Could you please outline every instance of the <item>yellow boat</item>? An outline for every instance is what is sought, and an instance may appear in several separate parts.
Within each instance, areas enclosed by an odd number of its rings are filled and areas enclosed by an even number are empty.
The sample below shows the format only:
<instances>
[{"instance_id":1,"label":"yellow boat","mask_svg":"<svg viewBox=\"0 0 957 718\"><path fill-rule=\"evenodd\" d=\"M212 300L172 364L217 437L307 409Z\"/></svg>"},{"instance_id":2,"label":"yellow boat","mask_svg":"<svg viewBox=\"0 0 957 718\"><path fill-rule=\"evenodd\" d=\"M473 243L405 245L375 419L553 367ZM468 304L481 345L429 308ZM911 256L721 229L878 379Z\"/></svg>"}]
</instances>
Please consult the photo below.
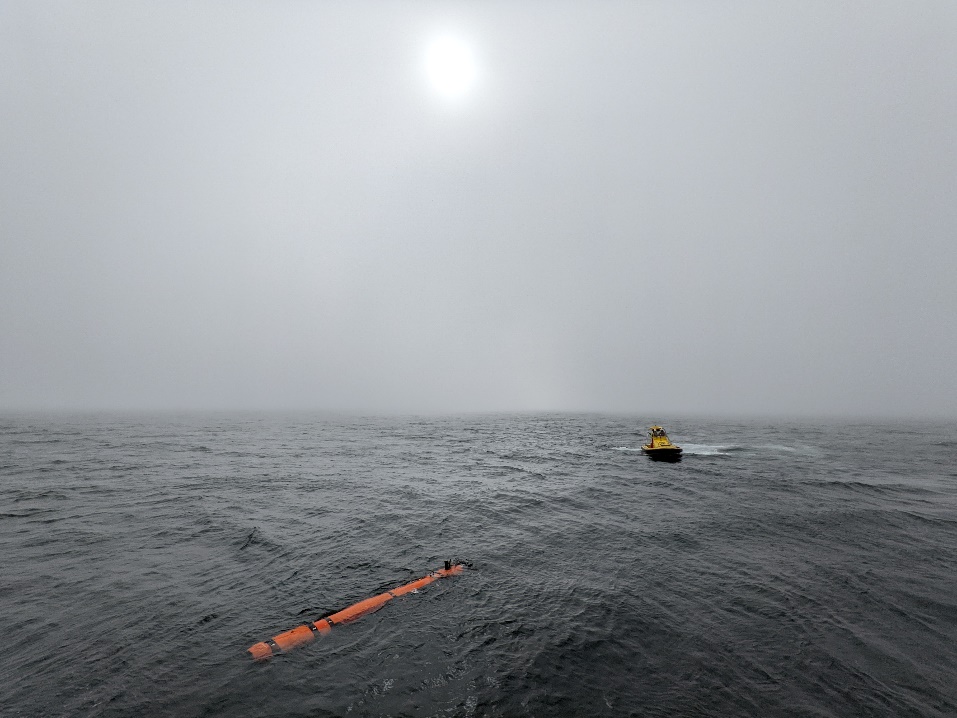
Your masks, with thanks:
<instances>
[{"instance_id":1,"label":"yellow boat","mask_svg":"<svg viewBox=\"0 0 957 718\"><path fill-rule=\"evenodd\" d=\"M656 425L649 428L650 443L641 446L642 451L652 459L670 461L680 461L682 453L681 447L671 443L667 435L662 427Z\"/></svg>"}]
</instances>

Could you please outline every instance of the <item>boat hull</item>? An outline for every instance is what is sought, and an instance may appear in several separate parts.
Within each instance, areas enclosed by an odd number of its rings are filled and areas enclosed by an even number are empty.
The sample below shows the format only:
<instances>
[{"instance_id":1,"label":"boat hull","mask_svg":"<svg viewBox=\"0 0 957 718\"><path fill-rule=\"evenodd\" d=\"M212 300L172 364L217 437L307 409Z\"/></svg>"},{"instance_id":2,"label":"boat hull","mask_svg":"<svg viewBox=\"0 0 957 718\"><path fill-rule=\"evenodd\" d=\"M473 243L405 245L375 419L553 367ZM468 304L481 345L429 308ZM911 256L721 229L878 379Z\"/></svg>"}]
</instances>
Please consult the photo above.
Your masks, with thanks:
<instances>
[{"instance_id":1,"label":"boat hull","mask_svg":"<svg viewBox=\"0 0 957 718\"><path fill-rule=\"evenodd\" d=\"M676 446L664 447L657 447L653 448L646 446L642 446L641 449L644 454L653 460L660 461L676 462L681 460L682 456L682 449Z\"/></svg>"}]
</instances>

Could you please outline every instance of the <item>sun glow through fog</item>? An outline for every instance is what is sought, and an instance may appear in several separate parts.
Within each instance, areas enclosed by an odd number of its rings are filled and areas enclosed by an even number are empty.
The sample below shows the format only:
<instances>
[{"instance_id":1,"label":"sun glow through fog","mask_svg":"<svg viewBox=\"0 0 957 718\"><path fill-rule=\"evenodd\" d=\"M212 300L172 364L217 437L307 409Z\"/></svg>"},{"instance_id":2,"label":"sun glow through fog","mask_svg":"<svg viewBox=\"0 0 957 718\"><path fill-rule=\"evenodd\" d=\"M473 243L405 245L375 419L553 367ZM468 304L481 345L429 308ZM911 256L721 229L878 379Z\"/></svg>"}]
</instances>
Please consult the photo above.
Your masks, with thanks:
<instances>
[{"instance_id":1,"label":"sun glow through fog","mask_svg":"<svg viewBox=\"0 0 957 718\"><path fill-rule=\"evenodd\" d=\"M441 95L451 99L460 97L466 94L474 83L477 75L477 68L472 50L467 44L453 37L443 37L432 41L426 55L426 69L433 89Z\"/></svg>"}]
</instances>

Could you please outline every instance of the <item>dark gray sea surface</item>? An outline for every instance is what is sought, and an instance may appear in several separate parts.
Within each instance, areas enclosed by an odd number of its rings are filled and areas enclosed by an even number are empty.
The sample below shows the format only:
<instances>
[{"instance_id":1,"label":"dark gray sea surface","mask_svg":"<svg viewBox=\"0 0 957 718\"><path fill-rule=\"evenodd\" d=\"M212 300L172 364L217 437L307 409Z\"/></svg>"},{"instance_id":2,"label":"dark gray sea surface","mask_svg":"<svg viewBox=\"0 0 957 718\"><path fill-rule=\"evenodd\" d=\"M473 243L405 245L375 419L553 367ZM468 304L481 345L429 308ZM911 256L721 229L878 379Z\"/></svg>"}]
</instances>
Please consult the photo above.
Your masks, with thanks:
<instances>
[{"instance_id":1,"label":"dark gray sea surface","mask_svg":"<svg viewBox=\"0 0 957 718\"><path fill-rule=\"evenodd\" d=\"M0 421L0 705L4 716L957 716L957 424L727 421L650 416L508 415L449 417L343 417L314 415L221 414L176 416L7 416ZM263 664L245 653L251 644L431 572L447 558L471 561L472 569L392 601L379 611ZM641 435L651 423L662 423L687 454L681 463L654 463L640 453Z\"/></svg>"}]
</instances>

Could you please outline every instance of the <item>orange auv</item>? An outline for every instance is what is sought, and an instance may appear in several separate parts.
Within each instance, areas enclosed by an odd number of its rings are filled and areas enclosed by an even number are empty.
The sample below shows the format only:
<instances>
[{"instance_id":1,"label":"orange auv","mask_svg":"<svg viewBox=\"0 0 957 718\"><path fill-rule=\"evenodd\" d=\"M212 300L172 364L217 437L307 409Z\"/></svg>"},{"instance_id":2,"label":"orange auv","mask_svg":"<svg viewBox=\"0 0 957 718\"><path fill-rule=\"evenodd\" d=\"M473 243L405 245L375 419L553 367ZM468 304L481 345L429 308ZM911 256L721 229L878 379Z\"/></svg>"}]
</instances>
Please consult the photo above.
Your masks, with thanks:
<instances>
[{"instance_id":1,"label":"orange auv","mask_svg":"<svg viewBox=\"0 0 957 718\"><path fill-rule=\"evenodd\" d=\"M390 600L428 585L437 579L458 574L464 570L464 564L458 563L446 562L445 567L431 573L426 576L376 596L363 600L320 620L302 625L251 646L248 651L256 661L260 661L268 659L277 653L288 651L295 647L311 642L319 635L329 633L333 626L347 623L377 610Z\"/></svg>"}]
</instances>

